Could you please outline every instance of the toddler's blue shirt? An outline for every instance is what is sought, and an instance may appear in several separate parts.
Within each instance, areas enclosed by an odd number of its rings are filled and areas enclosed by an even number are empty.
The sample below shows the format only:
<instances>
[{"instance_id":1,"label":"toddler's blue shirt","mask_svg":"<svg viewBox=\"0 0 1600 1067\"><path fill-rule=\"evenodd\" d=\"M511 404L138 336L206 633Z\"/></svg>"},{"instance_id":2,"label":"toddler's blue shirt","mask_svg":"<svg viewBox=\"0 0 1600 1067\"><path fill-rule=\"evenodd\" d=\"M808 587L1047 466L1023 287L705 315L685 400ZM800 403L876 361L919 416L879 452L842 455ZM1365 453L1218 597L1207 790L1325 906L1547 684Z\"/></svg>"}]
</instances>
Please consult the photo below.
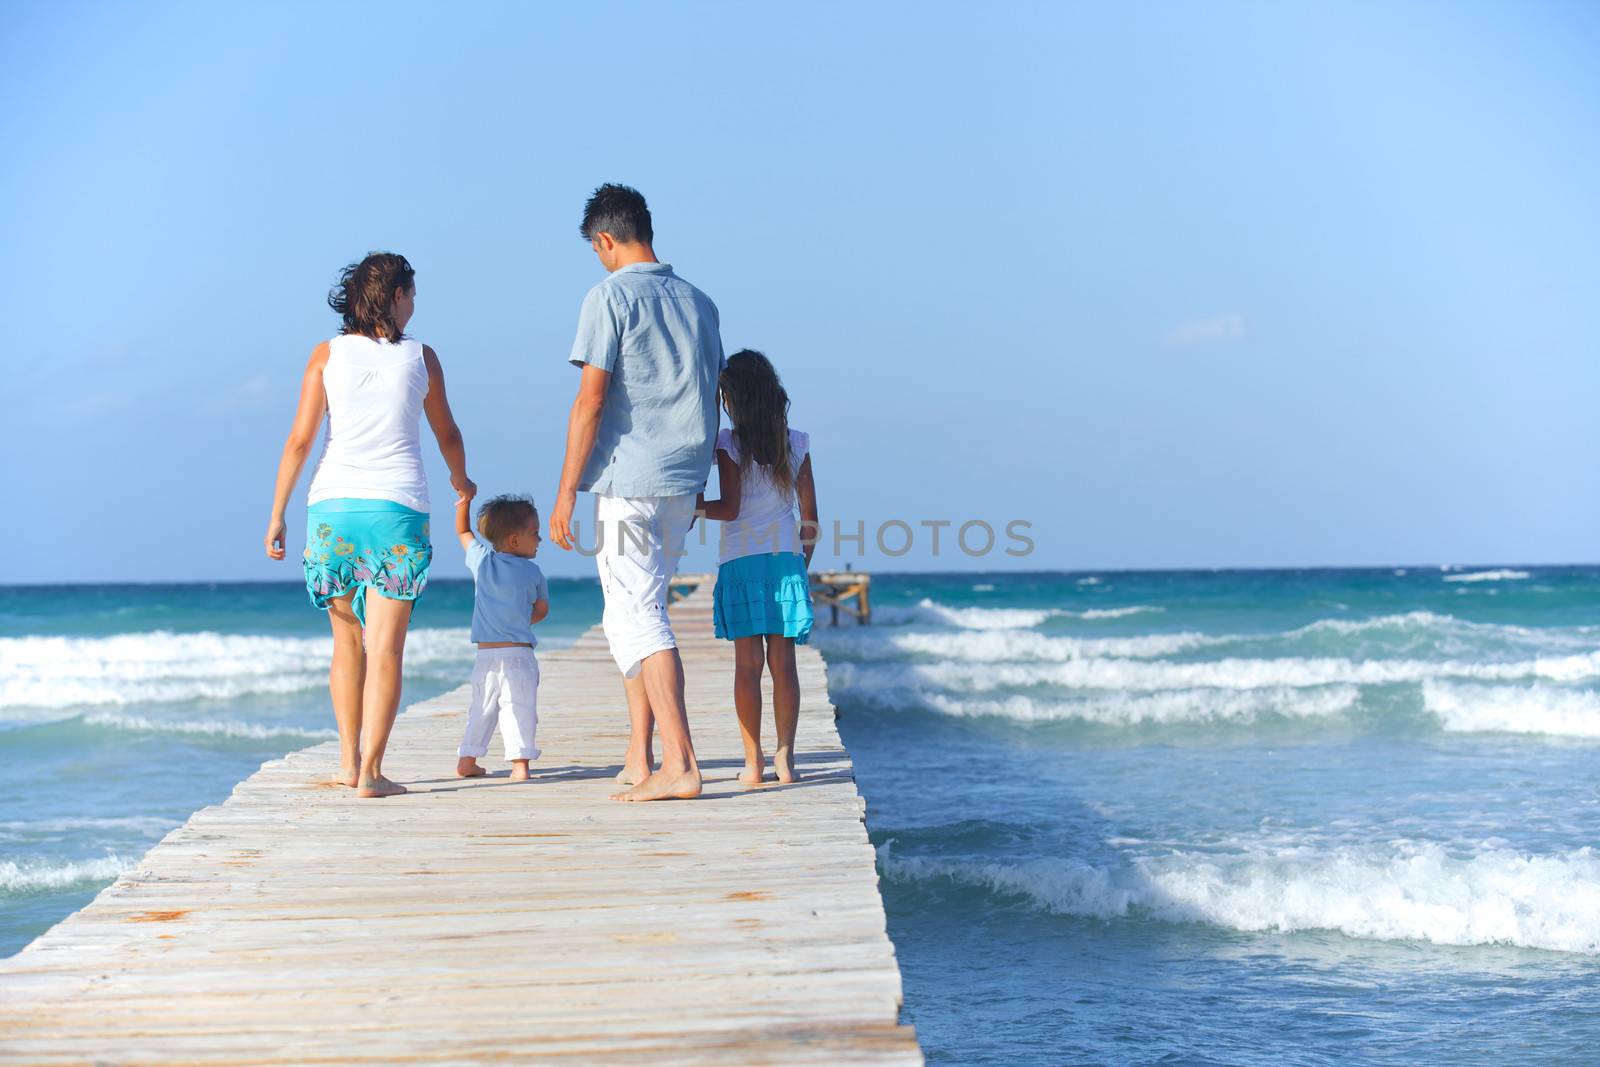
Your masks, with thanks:
<instances>
[{"instance_id":1,"label":"toddler's blue shirt","mask_svg":"<svg viewBox=\"0 0 1600 1067\"><path fill-rule=\"evenodd\" d=\"M537 644L530 621L533 604L540 599L548 599L547 581L538 565L531 559L496 551L475 537L465 555L475 583L475 595L470 639L475 643L502 642Z\"/></svg>"}]
</instances>

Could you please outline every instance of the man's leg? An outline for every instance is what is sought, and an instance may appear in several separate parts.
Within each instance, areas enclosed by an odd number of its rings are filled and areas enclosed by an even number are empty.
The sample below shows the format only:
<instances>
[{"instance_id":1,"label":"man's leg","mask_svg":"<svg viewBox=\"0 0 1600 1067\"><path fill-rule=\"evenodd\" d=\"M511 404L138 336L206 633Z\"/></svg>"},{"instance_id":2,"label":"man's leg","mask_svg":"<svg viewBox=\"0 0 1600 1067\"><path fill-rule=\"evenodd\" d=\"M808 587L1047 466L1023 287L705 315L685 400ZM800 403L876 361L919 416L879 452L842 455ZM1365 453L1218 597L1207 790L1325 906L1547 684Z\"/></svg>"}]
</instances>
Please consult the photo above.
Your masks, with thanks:
<instances>
[{"instance_id":1,"label":"man's leg","mask_svg":"<svg viewBox=\"0 0 1600 1067\"><path fill-rule=\"evenodd\" d=\"M637 585L637 579L629 581L633 571L622 550L633 543L621 541L619 527L634 517L626 499L596 496L596 565L604 602L602 627L620 668L627 671L624 660L632 629L629 623L630 585ZM654 769L653 748L654 718L642 677L637 670L632 675L624 674L623 681L630 722L630 734L622 769L615 779L622 784L633 786L648 777ZM615 577L613 571L622 570L622 577Z\"/></svg>"},{"instance_id":2,"label":"man's leg","mask_svg":"<svg viewBox=\"0 0 1600 1067\"><path fill-rule=\"evenodd\" d=\"M662 763L654 773L631 789L614 795L613 799L627 801L646 801L666 799L689 799L700 795L702 780L689 732L684 697L684 676L679 652L674 646L651 654L643 660L640 672L661 733L662 745Z\"/></svg>"},{"instance_id":3,"label":"man's leg","mask_svg":"<svg viewBox=\"0 0 1600 1067\"><path fill-rule=\"evenodd\" d=\"M629 671L623 660L638 656L637 676L642 679L646 697L662 740L662 761L657 771L612 799L631 801L692 798L700 794L702 782L689 731L685 706L683 666L666 611L670 579L676 568L693 513L693 495L631 502L647 520L648 536L644 547L624 536L622 554L628 555L630 582L635 582L632 623L634 643L630 652L619 658L619 666Z\"/></svg>"},{"instance_id":4,"label":"man's leg","mask_svg":"<svg viewBox=\"0 0 1600 1067\"><path fill-rule=\"evenodd\" d=\"M617 776L617 782L626 785L634 785L645 780L654 771L653 744L654 717L642 671L632 677L624 677L623 681L630 717L630 737L622 771Z\"/></svg>"}]
</instances>

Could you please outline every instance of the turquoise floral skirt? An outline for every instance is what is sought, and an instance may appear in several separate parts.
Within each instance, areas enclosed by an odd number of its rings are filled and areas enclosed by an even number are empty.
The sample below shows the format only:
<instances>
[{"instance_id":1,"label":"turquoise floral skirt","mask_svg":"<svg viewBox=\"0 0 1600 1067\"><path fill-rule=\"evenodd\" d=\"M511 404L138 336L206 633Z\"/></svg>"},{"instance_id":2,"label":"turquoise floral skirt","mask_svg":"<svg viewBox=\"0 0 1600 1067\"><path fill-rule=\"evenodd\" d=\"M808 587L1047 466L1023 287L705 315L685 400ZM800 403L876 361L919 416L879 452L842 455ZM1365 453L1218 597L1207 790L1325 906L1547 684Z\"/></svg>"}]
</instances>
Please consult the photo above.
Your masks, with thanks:
<instances>
[{"instance_id":1,"label":"turquoise floral skirt","mask_svg":"<svg viewBox=\"0 0 1600 1067\"><path fill-rule=\"evenodd\" d=\"M795 553L765 553L736 558L720 565L714 593L713 618L716 637L729 640L756 635L778 635L792 638L799 644L806 644L813 626L814 616L806 565L802 555Z\"/></svg>"},{"instance_id":2,"label":"turquoise floral skirt","mask_svg":"<svg viewBox=\"0 0 1600 1067\"><path fill-rule=\"evenodd\" d=\"M317 502L308 507L307 544L303 560L306 586L313 605L326 611L328 602L354 590L351 607L359 620L365 625L365 595L370 588L391 599L416 600L426 585L431 558L429 515L387 500L342 498Z\"/></svg>"}]
</instances>

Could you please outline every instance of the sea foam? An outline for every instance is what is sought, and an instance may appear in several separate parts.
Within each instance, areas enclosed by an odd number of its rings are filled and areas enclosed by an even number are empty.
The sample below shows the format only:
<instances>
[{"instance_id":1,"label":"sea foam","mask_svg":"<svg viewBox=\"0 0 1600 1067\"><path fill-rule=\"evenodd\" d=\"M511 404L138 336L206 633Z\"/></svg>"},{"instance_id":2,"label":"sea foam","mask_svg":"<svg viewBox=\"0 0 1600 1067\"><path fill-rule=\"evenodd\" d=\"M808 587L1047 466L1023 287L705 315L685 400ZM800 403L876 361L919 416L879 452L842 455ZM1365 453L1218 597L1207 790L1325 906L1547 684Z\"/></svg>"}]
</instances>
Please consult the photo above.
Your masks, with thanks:
<instances>
[{"instance_id":1,"label":"sea foam","mask_svg":"<svg viewBox=\"0 0 1600 1067\"><path fill-rule=\"evenodd\" d=\"M135 861L113 855L86 861L51 862L42 860L0 861L0 892L19 893L66 888L80 884L113 880L134 866Z\"/></svg>"},{"instance_id":2,"label":"sea foam","mask_svg":"<svg viewBox=\"0 0 1600 1067\"><path fill-rule=\"evenodd\" d=\"M1139 915L1171 922L1200 922L1238 931L1336 930L1351 937L1455 945L1499 944L1589 954L1600 954L1600 857L1590 847L1552 855L1531 855L1507 849L1486 849L1461 857L1434 845L1399 843L1308 854L1303 850L1225 855L1179 852L1152 858L1134 858L1122 867L1049 857L1013 863L907 857L880 847L880 862L888 878L919 882L946 881L1024 900L1046 912L1105 919Z\"/></svg>"},{"instance_id":3,"label":"sea foam","mask_svg":"<svg viewBox=\"0 0 1600 1067\"><path fill-rule=\"evenodd\" d=\"M1193 662L1163 662L1138 659L1088 657L1057 662L1014 662L1009 648L989 662L974 654L966 658L975 662L886 663L841 662L829 665L830 680L847 692L876 688L942 688L955 691L982 692L998 689L1052 686L1079 689L1146 691L1197 689L1245 689L1414 683L1435 679L1514 680L1535 678L1568 683L1600 676L1600 652L1497 663L1411 660L1357 660L1339 657L1231 658Z\"/></svg>"},{"instance_id":4,"label":"sea foam","mask_svg":"<svg viewBox=\"0 0 1600 1067\"><path fill-rule=\"evenodd\" d=\"M900 651L944 659L982 662L1065 661L1101 657L1152 658L1193 650L1217 643L1219 639L1195 633L1152 634L1128 637L1084 638L1057 636L1028 631L999 631L967 633L896 633L888 636L887 641Z\"/></svg>"},{"instance_id":5,"label":"sea foam","mask_svg":"<svg viewBox=\"0 0 1600 1067\"><path fill-rule=\"evenodd\" d=\"M337 737L336 731L329 729L309 729L292 726L209 719L187 720L160 719L114 712L93 712L83 717L84 724L106 728L140 732L191 734L244 739L267 739L286 738L329 739Z\"/></svg>"},{"instance_id":6,"label":"sea foam","mask_svg":"<svg viewBox=\"0 0 1600 1067\"><path fill-rule=\"evenodd\" d=\"M1116 619L1138 614L1163 612L1165 608L1148 605L1132 605L1120 607L1087 609L1080 611L1058 608L1002 608L947 605L929 598L925 598L911 606L888 605L874 609L874 622L883 625L922 624L966 630L1009 630L1035 628L1053 618L1075 618L1090 621Z\"/></svg>"},{"instance_id":7,"label":"sea foam","mask_svg":"<svg viewBox=\"0 0 1600 1067\"><path fill-rule=\"evenodd\" d=\"M65 708L100 705L123 705L204 699L223 700L258 694L281 694L313 690L325 685L330 652L329 639L157 631L102 637L0 637L0 708ZM407 672L470 663L471 649L467 630L453 629L413 629L406 639Z\"/></svg>"},{"instance_id":8,"label":"sea foam","mask_svg":"<svg viewBox=\"0 0 1600 1067\"><path fill-rule=\"evenodd\" d=\"M1526 571L1510 569L1498 569L1493 570L1444 575L1442 580L1448 582L1478 582L1524 580L1531 577L1530 573Z\"/></svg>"},{"instance_id":9,"label":"sea foam","mask_svg":"<svg viewBox=\"0 0 1600 1067\"><path fill-rule=\"evenodd\" d=\"M1346 713L1358 704L1360 691L1351 685L1316 689L1279 688L1251 690L1195 689L1145 694L1114 693L1064 701L1018 694L991 698L961 697L926 689L865 690L861 695L870 703L894 708L919 707L952 717L991 717L1031 723L1075 721L1117 727L1224 722L1249 723L1266 716L1289 718L1320 718Z\"/></svg>"},{"instance_id":10,"label":"sea foam","mask_svg":"<svg viewBox=\"0 0 1600 1067\"><path fill-rule=\"evenodd\" d=\"M1449 732L1499 732L1600 738L1600 693L1536 685L1524 687L1456 685L1430 679L1422 684L1425 709L1438 718L1443 729Z\"/></svg>"}]
</instances>

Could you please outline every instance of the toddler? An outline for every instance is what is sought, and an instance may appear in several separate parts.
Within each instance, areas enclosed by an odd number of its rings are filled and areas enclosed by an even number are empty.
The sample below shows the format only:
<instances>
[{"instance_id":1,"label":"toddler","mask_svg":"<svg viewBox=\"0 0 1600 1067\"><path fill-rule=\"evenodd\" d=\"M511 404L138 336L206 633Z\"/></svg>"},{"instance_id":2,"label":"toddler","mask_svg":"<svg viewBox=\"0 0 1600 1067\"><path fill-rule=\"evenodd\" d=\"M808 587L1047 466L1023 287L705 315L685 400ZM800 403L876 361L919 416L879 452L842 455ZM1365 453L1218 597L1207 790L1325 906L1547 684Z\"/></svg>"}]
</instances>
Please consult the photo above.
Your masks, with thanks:
<instances>
[{"instance_id":1,"label":"toddler","mask_svg":"<svg viewBox=\"0 0 1600 1067\"><path fill-rule=\"evenodd\" d=\"M512 764L511 780L528 780L530 762L540 756L535 742L539 672L532 626L546 617L549 605L547 580L534 560L541 542L539 515L530 497L503 495L486 502L478 512L478 528L488 545L472 534L469 524L471 497L458 501L455 526L476 586L470 638L478 647L466 732L458 751L457 775L474 778L488 773L476 760L485 754L498 720L507 758Z\"/></svg>"}]
</instances>

